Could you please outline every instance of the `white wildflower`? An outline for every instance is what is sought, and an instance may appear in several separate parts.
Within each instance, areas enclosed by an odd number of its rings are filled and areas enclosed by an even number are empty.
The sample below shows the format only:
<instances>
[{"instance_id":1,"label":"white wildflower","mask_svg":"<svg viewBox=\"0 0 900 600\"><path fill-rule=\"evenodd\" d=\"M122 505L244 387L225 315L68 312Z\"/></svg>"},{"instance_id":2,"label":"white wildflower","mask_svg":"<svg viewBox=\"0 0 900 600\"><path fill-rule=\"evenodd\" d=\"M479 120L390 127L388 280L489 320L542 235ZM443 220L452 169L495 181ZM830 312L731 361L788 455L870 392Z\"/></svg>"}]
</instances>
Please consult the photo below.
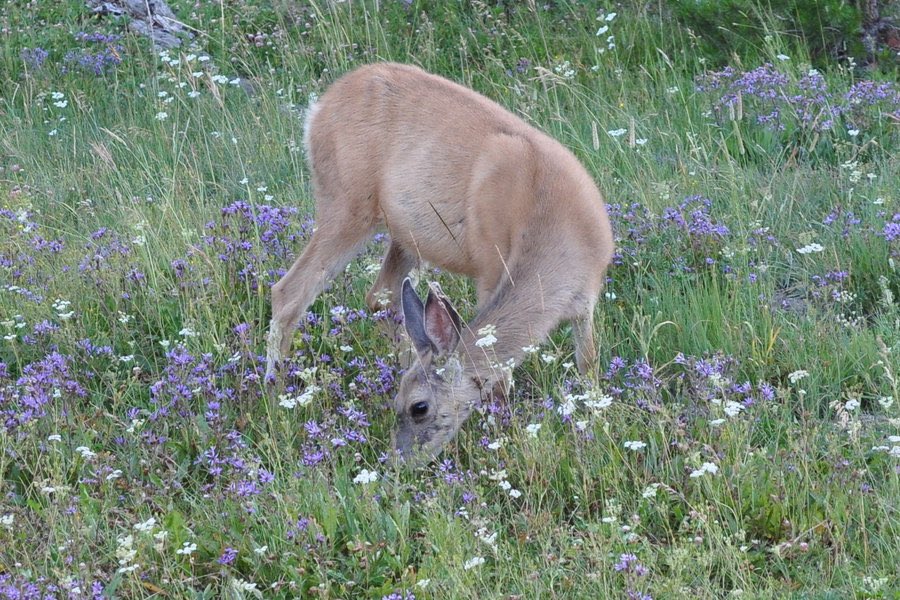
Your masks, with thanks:
<instances>
[{"instance_id":1,"label":"white wildflower","mask_svg":"<svg viewBox=\"0 0 900 600\"><path fill-rule=\"evenodd\" d=\"M594 411L598 411L608 407L613 403L613 398L606 394L596 391L591 391L587 396L587 398L584 403L586 407Z\"/></svg>"},{"instance_id":2,"label":"white wildflower","mask_svg":"<svg viewBox=\"0 0 900 600\"><path fill-rule=\"evenodd\" d=\"M177 555L184 555L189 556L194 553L197 549L196 543L190 542L184 542L181 548L175 551Z\"/></svg>"},{"instance_id":3,"label":"white wildflower","mask_svg":"<svg viewBox=\"0 0 900 600\"><path fill-rule=\"evenodd\" d=\"M607 133L612 137L620 137L625 134L626 134L628 130L624 128L618 128L620 129L608 130Z\"/></svg>"},{"instance_id":4,"label":"white wildflower","mask_svg":"<svg viewBox=\"0 0 900 600\"><path fill-rule=\"evenodd\" d=\"M801 248L796 249L797 252L801 254L808 254L822 252L824 249L824 247L817 243L811 243Z\"/></svg>"},{"instance_id":5,"label":"white wildflower","mask_svg":"<svg viewBox=\"0 0 900 600\"><path fill-rule=\"evenodd\" d=\"M645 487L642 493L642 497L646 499L650 499L655 497L657 493L658 488L660 487L660 483L652 483Z\"/></svg>"},{"instance_id":6,"label":"white wildflower","mask_svg":"<svg viewBox=\"0 0 900 600\"><path fill-rule=\"evenodd\" d=\"M690 475L691 478L697 478L702 476L707 473L714 475L718 472L718 467L716 464L709 462L704 462L699 469L692 471Z\"/></svg>"},{"instance_id":7,"label":"white wildflower","mask_svg":"<svg viewBox=\"0 0 900 600\"><path fill-rule=\"evenodd\" d=\"M746 410L745 406L740 403L732 401L727 401L724 410L725 414L730 417L735 417L743 411Z\"/></svg>"},{"instance_id":8,"label":"white wildflower","mask_svg":"<svg viewBox=\"0 0 900 600\"><path fill-rule=\"evenodd\" d=\"M371 483L377 481L379 477L378 473L374 471L370 471L366 469L362 469L358 475L352 481L357 484L366 484Z\"/></svg>"},{"instance_id":9,"label":"white wildflower","mask_svg":"<svg viewBox=\"0 0 900 600\"><path fill-rule=\"evenodd\" d=\"M647 447L647 443L640 441L627 441L623 444L625 448L635 451L639 451Z\"/></svg>"},{"instance_id":10,"label":"white wildflower","mask_svg":"<svg viewBox=\"0 0 900 600\"><path fill-rule=\"evenodd\" d=\"M92 450L85 446L80 446L75 448L75 452L80 454L84 460L89 461L95 457L96 457L96 453L92 451Z\"/></svg>"},{"instance_id":11,"label":"white wildflower","mask_svg":"<svg viewBox=\"0 0 900 600\"><path fill-rule=\"evenodd\" d=\"M526 430L530 437L537 439L538 433L542 426L542 424L538 423L533 423L526 426Z\"/></svg>"},{"instance_id":12,"label":"white wildflower","mask_svg":"<svg viewBox=\"0 0 900 600\"><path fill-rule=\"evenodd\" d=\"M572 395L568 395L564 397L564 402L557 407L557 411L560 416L565 417L572 415L576 411L577 407L575 400L576 398Z\"/></svg>"},{"instance_id":13,"label":"white wildflower","mask_svg":"<svg viewBox=\"0 0 900 600\"><path fill-rule=\"evenodd\" d=\"M150 517L149 519L143 522L135 524L132 528L136 530L145 533L150 533L156 524L156 520L154 517Z\"/></svg>"},{"instance_id":14,"label":"white wildflower","mask_svg":"<svg viewBox=\"0 0 900 600\"><path fill-rule=\"evenodd\" d=\"M478 567L482 565L486 562L484 558L479 556L477 556L467 560L464 564L464 570L469 570L473 568Z\"/></svg>"},{"instance_id":15,"label":"white wildflower","mask_svg":"<svg viewBox=\"0 0 900 600\"><path fill-rule=\"evenodd\" d=\"M479 347L489 347L496 343L497 339L495 335L496 329L495 325L487 325L477 330L477 334L481 337L474 343Z\"/></svg>"},{"instance_id":16,"label":"white wildflower","mask_svg":"<svg viewBox=\"0 0 900 600\"><path fill-rule=\"evenodd\" d=\"M798 370L789 374L788 377L789 381L793 384L797 383L800 380L808 376L810 374L805 370Z\"/></svg>"}]
</instances>

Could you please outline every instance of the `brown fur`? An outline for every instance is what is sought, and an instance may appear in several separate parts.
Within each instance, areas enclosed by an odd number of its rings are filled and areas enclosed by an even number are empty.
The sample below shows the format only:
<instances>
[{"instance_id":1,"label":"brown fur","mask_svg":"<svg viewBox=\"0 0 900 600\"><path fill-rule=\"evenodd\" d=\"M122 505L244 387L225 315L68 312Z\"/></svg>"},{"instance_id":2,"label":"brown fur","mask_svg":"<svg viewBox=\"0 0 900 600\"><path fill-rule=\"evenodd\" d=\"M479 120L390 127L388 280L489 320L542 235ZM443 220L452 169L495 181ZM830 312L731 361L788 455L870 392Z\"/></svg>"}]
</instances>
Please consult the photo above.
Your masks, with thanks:
<instances>
[{"instance_id":1,"label":"brown fur","mask_svg":"<svg viewBox=\"0 0 900 600\"><path fill-rule=\"evenodd\" d=\"M290 348L293 331L300 316L328 282L347 265L379 227L388 229L391 240L381 271L367 299L370 308L381 308L378 298L388 291L390 302L397 302L405 275L421 260L473 278L477 286L478 316L461 333L459 354L462 364L459 376L477 381L481 387L495 379L491 363L521 359L523 346L542 341L561 320L573 320L578 367L585 373L596 361L591 318L613 251L613 239L602 196L586 170L561 144L476 92L410 65L376 64L362 67L336 80L310 112L305 140L317 206L317 231L290 270L272 289L273 318L270 330L267 373ZM496 326L498 342L487 353L474 345L477 329L488 324ZM422 376L420 363L405 376L398 402L398 413L407 409L410 386ZM460 414L463 399L444 398ZM453 418L452 432L439 438L452 437L462 420ZM429 440L415 438L421 446L433 446Z\"/></svg>"}]
</instances>

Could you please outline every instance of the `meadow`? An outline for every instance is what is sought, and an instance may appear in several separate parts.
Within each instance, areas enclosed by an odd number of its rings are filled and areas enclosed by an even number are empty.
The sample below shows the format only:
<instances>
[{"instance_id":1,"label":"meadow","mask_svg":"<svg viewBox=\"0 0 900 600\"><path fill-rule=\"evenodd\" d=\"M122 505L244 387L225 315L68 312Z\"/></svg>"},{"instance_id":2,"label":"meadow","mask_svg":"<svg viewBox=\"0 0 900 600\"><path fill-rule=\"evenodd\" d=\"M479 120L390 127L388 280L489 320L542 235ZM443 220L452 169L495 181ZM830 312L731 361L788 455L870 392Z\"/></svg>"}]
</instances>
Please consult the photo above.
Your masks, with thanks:
<instances>
[{"instance_id":1,"label":"meadow","mask_svg":"<svg viewBox=\"0 0 900 600\"><path fill-rule=\"evenodd\" d=\"M699 36L648 4L575 2L348 1L344 2L174 1L169 4L194 34L178 48L160 51L113 18L91 15L80 1L14 1L0 6L0 561L0 598L684 598L896 598L900 596L900 97L896 67L812 55L805 40L772 19L752 51L716 57L704 51ZM364 299L386 246L380 237L315 301L296 336L293 354L273 384L263 381L270 287L286 271L315 226L302 137L304 110L336 77L358 65L379 60L410 62L474 88L560 140L580 158L604 191L616 236L617 254L595 317L601 365L595 378L581 378L575 369L570 329L565 325L515 369L511 398L485 401L437 461L416 470L389 462L392 399L402 372L401 351L380 325L398 315L366 312ZM438 280L466 319L474 314L474 286L464 278L423 267L419 280Z\"/></svg>"}]
</instances>

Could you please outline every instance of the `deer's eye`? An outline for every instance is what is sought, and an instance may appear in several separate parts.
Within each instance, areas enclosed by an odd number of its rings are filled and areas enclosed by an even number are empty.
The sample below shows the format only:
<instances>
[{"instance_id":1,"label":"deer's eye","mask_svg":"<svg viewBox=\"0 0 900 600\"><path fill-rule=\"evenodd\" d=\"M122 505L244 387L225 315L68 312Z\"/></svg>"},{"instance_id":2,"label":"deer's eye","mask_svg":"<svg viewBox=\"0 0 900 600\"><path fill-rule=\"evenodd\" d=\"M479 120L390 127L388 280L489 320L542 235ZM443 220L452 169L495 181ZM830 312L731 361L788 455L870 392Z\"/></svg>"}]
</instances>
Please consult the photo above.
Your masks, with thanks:
<instances>
[{"instance_id":1,"label":"deer's eye","mask_svg":"<svg viewBox=\"0 0 900 600\"><path fill-rule=\"evenodd\" d=\"M416 418L420 418L426 415L428 411L429 407L427 402L422 401L414 404L410 407L410 413L412 417Z\"/></svg>"}]
</instances>

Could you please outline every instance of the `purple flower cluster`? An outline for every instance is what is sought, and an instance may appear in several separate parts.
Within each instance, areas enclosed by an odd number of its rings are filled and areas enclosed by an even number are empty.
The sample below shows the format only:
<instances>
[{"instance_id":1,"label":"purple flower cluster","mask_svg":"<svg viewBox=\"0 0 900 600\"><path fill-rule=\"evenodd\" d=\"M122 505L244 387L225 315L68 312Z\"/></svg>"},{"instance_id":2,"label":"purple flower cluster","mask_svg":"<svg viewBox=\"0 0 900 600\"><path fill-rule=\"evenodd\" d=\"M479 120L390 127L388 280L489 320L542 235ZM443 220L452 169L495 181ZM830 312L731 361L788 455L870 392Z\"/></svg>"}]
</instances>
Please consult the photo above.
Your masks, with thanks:
<instances>
[{"instance_id":1,"label":"purple flower cluster","mask_svg":"<svg viewBox=\"0 0 900 600\"><path fill-rule=\"evenodd\" d=\"M74 579L68 579L64 582L54 583L44 577L40 577L35 580L31 580L21 577L15 577L11 574L0 572L0 600L53 600L65 598L69 600L102 600L106 597L103 584L99 581L93 581L89 584L85 581Z\"/></svg>"},{"instance_id":2,"label":"purple flower cluster","mask_svg":"<svg viewBox=\"0 0 900 600\"><path fill-rule=\"evenodd\" d=\"M637 589L641 587L640 580L646 577L649 573L649 569L640 563L638 557L631 553L624 553L620 555L619 560L613 567L616 572L622 574L626 580L626 597L630 600L653 600L649 594L642 592Z\"/></svg>"},{"instance_id":3,"label":"purple flower cluster","mask_svg":"<svg viewBox=\"0 0 900 600\"><path fill-rule=\"evenodd\" d=\"M677 375L676 379L683 388L688 398L704 401L715 399L736 402L748 408L758 402L772 401L775 397L775 388L767 382L760 382L754 387L748 380L738 384L735 380L735 374L738 365L737 360L732 357L719 354L703 357L686 356L678 352L673 363L683 366L683 371Z\"/></svg>"},{"instance_id":4,"label":"purple flower cluster","mask_svg":"<svg viewBox=\"0 0 900 600\"><path fill-rule=\"evenodd\" d=\"M255 206L242 200L222 208L220 219L206 223L206 231L202 239L202 249L204 253L214 256L229 266L229 273L234 275L237 281L249 283L254 290L262 281L268 286L273 285L285 272L284 265L289 264L294 249L312 233L313 219L307 219L296 228L293 218L298 212L296 208L274 207L267 205ZM177 278L182 279L190 272L195 252L190 252L186 260L173 262L172 266Z\"/></svg>"},{"instance_id":5,"label":"purple flower cluster","mask_svg":"<svg viewBox=\"0 0 900 600\"><path fill-rule=\"evenodd\" d=\"M39 46L34 48L23 48L20 52L20 58L30 70L38 70L42 68L50 53Z\"/></svg>"},{"instance_id":6,"label":"purple flower cluster","mask_svg":"<svg viewBox=\"0 0 900 600\"><path fill-rule=\"evenodd\" d=\"M90 46L69 50L65 55L61 69L63 73L78 72L87 74L100 75L113 71L123 62L124 48L119 42L122 36L116 35L107 35L99 33L88 33L80 32L75 35L75 40ZM95 46L101 46L94 50Z\"/></svg>"},{"instance_id":7,"label":"purple flower cluster","mask_svg":"<svg viewBox=\"0 0 900 600\"><path fill-rule=\"evenodd\" d=\"M712 216L712 203L711 199L693 194L675 206L667 207L658 215L639 203L623 204L613 203L607 206L617 237L614 264L623 264L627 257L633 260L645 255L648 259L657 260L660 255L658 248L663 246L667 250L662 256L670 257L672 271L678 273L688 273L719 264L721 251L732 235L730 227ZM730 265L721 264L721 271L728 273L732 270ZM747 242L755 245L760 242L759 235Z\"/></svg>"},{"instance_id":8,"label":"purple flower cluster","mask_svg":"<svg viewBox=\"0 0 900 600\"><path fill-rule=\"evenodd\" d=\"M814 69L798 79L768 63L748 71L741 71L729 66L719 71L707 72L696 79L696 90L712 95L714 107L719 114L726 113L731 120L751 116L756 123L773 130L784 131L790 127L813 132L834 130L837 118L842 118L849 128L864 129L888 115L896 119L900 116L900 92L893 82L857 81L843 94L830 91L824 77Z\"/></svg>"},{"instance_id":9,"label":"purple flower cluster","mask_svg":"<svg viewBox=\"0 0 900 600\"><path fill-rule=\"evenodd\" d=\"M900 213L895 213L890 221L886 222L883 227L882 234L886 241L890 243L900 241Z\"/></svg>"},{"instance_id":10,"label":"purple flower cluster","mask_svg":"<svg viewBox=\"0 0 900 600\"><path fill-rule=\"evenodd\" d=\"M0 208L0 236L8 240L18 242L0 245L0 281L15 286L14 292L26 299L35 303L43 302L42 290L46 290L51 280L45 272L38 271L38 257L50 259L64 250L65 244L61 239L48 239L43 228L32 220L32 214L27 211L14 212L10 210Z\"/></svg>"},{"instance_id":11,"label":"purple flower cluster","mask_svg":"<svg viewBox=\"0 0 900 600\"><path fill-rule=\"evenodd\" d=\"M409 590L398 590L390 594L382 596L382 600L415 600L415 596L413 592Z\"/></svg>"},{"instance_id":12,"label":"purple flower cluster","mask_svg":"<svg viewBox=\"0 0 900 600\"><path fill-rule=\"evenodd\" d=\"M661 402L660 390L663 384L662 380L654 369L646 360L642 358L631 361L625 358L616 356L611 359L609 367L603 377L610 395L621 400L626 398L635 403L638 407L648 410L655 410Z\"/></svg>"},{"instance_id":13,"label":"purple flower cluster","mask_svg":"<svg viewBox=\"0 0 900 600\"><path fill-rule=\"evenodd\" d=\"M21 376L14 381L9 380L7 365L0 363L0 419L4 428L8 431L13 431L29 423L47 416L47 411L54 407L62 411L65 403L70 400L84 398L87 394L70 366L71 357L52 352L40 360L23 366Z\"/></svg>"}]
</instances>

